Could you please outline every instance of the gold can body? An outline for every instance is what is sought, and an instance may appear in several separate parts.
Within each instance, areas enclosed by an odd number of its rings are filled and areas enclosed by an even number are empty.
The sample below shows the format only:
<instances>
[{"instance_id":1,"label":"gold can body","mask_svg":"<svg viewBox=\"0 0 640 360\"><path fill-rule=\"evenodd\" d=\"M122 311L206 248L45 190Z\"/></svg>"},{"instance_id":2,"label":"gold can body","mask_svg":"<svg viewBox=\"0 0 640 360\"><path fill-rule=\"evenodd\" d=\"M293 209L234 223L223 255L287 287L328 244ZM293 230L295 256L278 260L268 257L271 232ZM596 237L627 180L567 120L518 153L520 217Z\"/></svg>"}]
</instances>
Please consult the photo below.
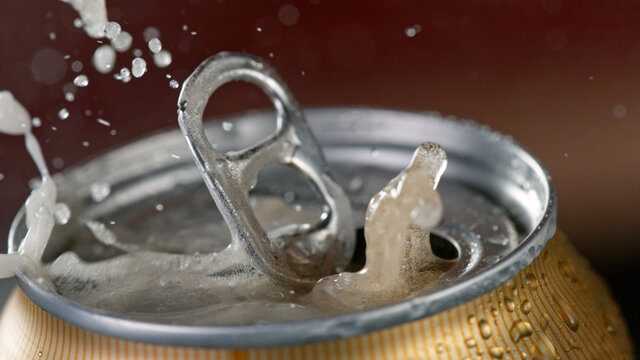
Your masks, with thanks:
<instances>
[{"instance_id":1,"label":"gold can body","mask_svg":"<svg viewBox=\"0 0 640 360\"><path fill-rule=\"evenodd\" d=\"M260 349L196 349L138 343L104 336L75 327L50 315L35 305L18 288L13 292L0 317L0 359L271 359L525 359L633 359L633 349L623 318L606 285L562 234L556 234L533 262L515 277L485 295L446 311L417 321L343 340L295 346Z\"/></svg>"}]
</instances>

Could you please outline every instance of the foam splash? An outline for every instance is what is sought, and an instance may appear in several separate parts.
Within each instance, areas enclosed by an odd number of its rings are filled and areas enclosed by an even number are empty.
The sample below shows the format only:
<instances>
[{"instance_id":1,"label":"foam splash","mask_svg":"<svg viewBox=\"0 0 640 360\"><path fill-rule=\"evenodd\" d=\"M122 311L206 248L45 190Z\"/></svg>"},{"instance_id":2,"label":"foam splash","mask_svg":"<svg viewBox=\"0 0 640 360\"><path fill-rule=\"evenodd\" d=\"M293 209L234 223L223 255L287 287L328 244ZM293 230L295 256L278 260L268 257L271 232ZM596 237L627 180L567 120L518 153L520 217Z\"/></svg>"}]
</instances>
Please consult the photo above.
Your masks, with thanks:
<instances>
[{"instance_id":1,"label":"foam splash","mask_svg":"<svg viewBox=\"0 0 640 360\"><path fill-rule=\"evenodd\" d=\"M78 12L81 17L83 25L83 28L88 35L93 38L101 38L105 36L104 29L108 22L107 17L106 5L105 0L60 0L69 4Z\"/></svg>"},{"instance_id":2,"label":"foam splash","mask_svg":"<svg viewBox=\"0 0 640 360\"><path fill-rule=\"evenodd\" d=\"M366 263L362 270L356 273L345 272L321 279L310 295L311 299L328 297L340 302L350 308L360 309L383 304L409 296L414 291L418 289L424 290L425 286L442 275L449 264L433 255L429 243L429 231L440 222L442 215L442 205L439 195L435 189L446 166L446 154L438 144L426 143L417 148L408 167L388 183L388 185L372 198L367 209L365 224L366 254Z\"/></svg>"},{"instance_id":3,"label":"foam splash","mask_svg":"<svg viewBox=\"0 0 640 360\"><path fill-rule=\"evenodd\" d=\"M48 171L38 142L31 132L31 117L27 111L13 96L10 91L0 91L0 132L10 135L25 135L25 144L41 175L41 182L31 193L25 203L26 215L27 233L21 243L18 254L6 254L0 255L0 278L13 276L26 261L35 261L39 263L54 225L54 214L56 202L56 186Z\"/></svg>"}]
</instances>

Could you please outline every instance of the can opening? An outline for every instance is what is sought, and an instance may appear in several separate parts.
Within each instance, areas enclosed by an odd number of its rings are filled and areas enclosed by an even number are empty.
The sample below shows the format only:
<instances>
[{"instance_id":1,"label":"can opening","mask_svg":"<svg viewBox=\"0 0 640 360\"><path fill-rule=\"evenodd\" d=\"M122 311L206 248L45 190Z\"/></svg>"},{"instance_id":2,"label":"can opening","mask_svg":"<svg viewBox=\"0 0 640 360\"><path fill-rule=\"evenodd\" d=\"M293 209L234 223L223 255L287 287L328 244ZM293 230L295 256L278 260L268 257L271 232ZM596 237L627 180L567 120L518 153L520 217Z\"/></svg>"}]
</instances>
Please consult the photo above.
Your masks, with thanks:
<instances>
[{"instance_id":1,"label":"can opening","mask_svg":"<svg viewBox=\"0 0 640 360\"><path fill-rule=\"evenodd\" d=\"M430 244L432 252L435 256L440 258L444 260L454 260L458 259L459 255L458 250L451 240L441 236L434 232L430 232Z\"/></svg>"}]
</instances>

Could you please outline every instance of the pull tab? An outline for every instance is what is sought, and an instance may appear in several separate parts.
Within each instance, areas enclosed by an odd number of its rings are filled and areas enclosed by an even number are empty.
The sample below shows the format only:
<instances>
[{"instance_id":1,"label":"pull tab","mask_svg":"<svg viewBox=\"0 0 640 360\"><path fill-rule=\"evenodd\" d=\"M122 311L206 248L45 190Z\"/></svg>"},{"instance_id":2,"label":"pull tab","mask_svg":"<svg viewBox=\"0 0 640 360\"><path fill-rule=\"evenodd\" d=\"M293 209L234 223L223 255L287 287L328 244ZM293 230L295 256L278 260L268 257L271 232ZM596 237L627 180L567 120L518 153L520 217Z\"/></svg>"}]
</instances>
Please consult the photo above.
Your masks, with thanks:
<instances>
[{"instance_id":1,"label":"pull tab","mask_svg":"<svg viewBox=\"0 0 640 360\"><path fill-rule=\"evenodd\" d=\"M279 280L302 285L313 283L318 279L346 266L352 256L355 246L355 234L350 204L346 195L332 177L328 165L295 100L275 71L264 60L245 54L223 52L209 58L199 65L184 83L178 102L178 121L208 189L230 230L232 237L231 246L242 246L258 269ZM203 113L210 96L221 86L229 82L240 80L259 86L271 100L276 110L277 126L275 134L250 148L241 151L222 153L214 149L205 134L203 127ZM262 168L273 163L284 164L296 169L306 176L328 205L330 211L319 222L311 226L289 226L282 228L270 239L258 221L248 201L248 193Z\"/></svg>"}]
</instances>

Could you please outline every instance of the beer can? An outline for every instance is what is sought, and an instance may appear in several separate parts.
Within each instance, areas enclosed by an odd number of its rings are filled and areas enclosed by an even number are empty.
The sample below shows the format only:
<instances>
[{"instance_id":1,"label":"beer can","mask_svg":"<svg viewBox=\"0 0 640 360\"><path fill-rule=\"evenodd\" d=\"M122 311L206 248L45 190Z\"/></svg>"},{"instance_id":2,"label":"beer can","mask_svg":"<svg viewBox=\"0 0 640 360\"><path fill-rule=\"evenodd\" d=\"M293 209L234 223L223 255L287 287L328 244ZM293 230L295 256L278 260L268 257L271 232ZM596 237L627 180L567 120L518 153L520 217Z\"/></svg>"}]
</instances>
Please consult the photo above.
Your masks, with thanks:
<instances>
[{"instance_id":1,"label":"beer can","mask_svg":"<svg viewBox=\"0 0 640 360\"><path fill-rule=\"evenodd\" d=\"M432 232L431 246L436 256L456 263L438 279L438 288L391 304L344 314L297 321L222 326L163 323L85 306L62 295L34 269L25 268L16 276L20 287L12 293L0 317L0 359L615 359L631 359L633 350L623 318L605 283L556 228L556 194L550 176L539 161L510 138L475 123L432 114L361 107L357 108L314 108L304 112L337 179L350 198L357 229L362 227L368 201L406 166L416 146L426 141L437 142L448 154L448 167L438 187L444 206L443 220ZM121 147L55 175L59 199L69 205L76 216L87 218L110 218L132 229L180 234L211 218L196 215L212 204L179 130L153 135ZM273 130L273 116L267 112L253 112L225 118L223 124L234 124L231 130L217 122L205 122L206 135L222 150L244 147L268 136ZM66 249L90 250L78 234L80 225L69 224L55 229L43 259L49 262ZM284 183L276 168L272 180L258 181L257 191L281 193L297 185ZM9 252L16 252L25 231L24 214L18 214L9 233ZM110 196L99 203L91 199L91 184L110 183ZM149 211L162 203L163 211ZM199 199L207 199L207 205L198 204Z\"/></svg>"}]
</instances>

